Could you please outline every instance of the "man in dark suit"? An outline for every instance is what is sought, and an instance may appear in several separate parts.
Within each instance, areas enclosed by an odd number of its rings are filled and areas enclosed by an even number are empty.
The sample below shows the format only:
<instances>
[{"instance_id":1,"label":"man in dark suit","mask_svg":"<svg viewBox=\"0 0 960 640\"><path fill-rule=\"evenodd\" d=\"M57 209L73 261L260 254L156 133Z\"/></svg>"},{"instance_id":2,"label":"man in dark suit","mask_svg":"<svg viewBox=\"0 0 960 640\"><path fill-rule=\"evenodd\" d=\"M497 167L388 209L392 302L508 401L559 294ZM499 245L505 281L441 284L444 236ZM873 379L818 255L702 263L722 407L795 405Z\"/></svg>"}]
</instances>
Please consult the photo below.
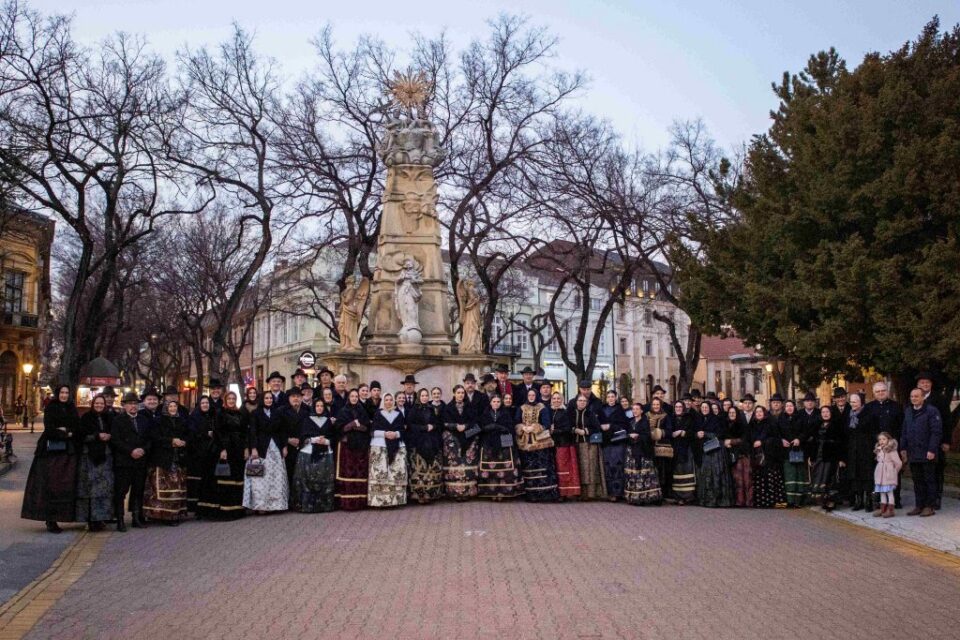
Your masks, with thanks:
<instances>
[{"instance_id":1,"label":"man in dark suit","mask_svg":"<svg viewBox=\"0 0 960 640\"><path fill-rule=\"evenodd\" d=\"M942 429L942 440L935 463L935 474L937 490L934 507L935 511L940 509L944 484L946 460L946 454L950 451L953 434L953 418L950 408L949 400L941 393L934 393L934 377L932 373L923 370L916 377L916 385L922 392L924 402L932 406L940 414Z\"/></svg>"},{"instance_id":2,"label":"man in dark suit","mask_svg":"<svg viewBox=\"0 0 960 640\"><path fill-rule=\"evenodd\" d=\"M219 414L223 407L223 385L218 378L211 378L209 382L210 394L210 405L215 414Z\"/></svg>"},{"instance_id":3,"label":"man in dark suit","mask_svg":"<svg viewBox=\"0 0 960 640\"><path fill-rule=\"evenodd\" d=\"M287 390L287 395L289 395L290 390L294 388L298 389L302 392L304 383L305 384L307 380L306 374L301 368L297 368L292 375L293 387Z\"/></svg>"},{"instance_id":4,"label":"man in dark suit","mask_svg":"<svg viewBox=\"0 0 960 640\"><path fill-rule=\"evenodd\" d=\"M465 390L465 403L473 413L471 415L475 417L482 416L488 405L488 399L486 394L477 390L477 380L473 373L469 373L464 376L463 383Z\"/></svg>"},{"instance_id":5,"label":"man in dark suit","mask_svg":"<svg viewBox=\"0 0 960 640\"><path fill-rule=\"evenodd\" d=\"M873 385L874 400L866 404L860 422L866 424L872 422L876 432L886 432L899 442L901 438L904 413L903 407L889 397L889 389L887 383L880 381ZM899 480L897 486L894 490L895 508L902 508L900 484ZM902 468L898 478L902 477Z\"/></svg>"},{"instance_id":6,"label":"man in dark suit","mask_svg":"<svg viewBox=\"0 0 960 640\"><path fill-rule=\"evenodd\" d=\"M311 412L310 408L302 402L302 391L294 387L287 394L287 402L279 411L282 428L286 436L287 448L287 454L285 460L289 490L289 507L294 510L299 508L299 495L294 489L294 474L297 458L297 452L300 445L301 428L304 421L308 420Z\"/></svg>"},{"instance_id":7,"label":"man in dark suit","mask_svg":"<svg viewBox=\"0 0 960 640\"><path fill-rule=\"evenodd\" d=\"M288 405L287 395L282 389L285 379L278 371L274 371L267 377L268 390L265 392L272 394L274 402L273 406L275 411Z\"/></svg>"},{"instance_id":8,"label":"man in dark suit","mask_svg":"<svg viewBox=\"0 0 960 640\"><path fill-rule=\"evenodd\" d=\"M413 374L408 374L402 381L404 400L405 404L403 405L407 408L413 407L416 400L416 386L418 382Z\"/></svg>"},{"instance_id":9,"label":"man in dark suit","mask_svg":"<svg viewBox=\"0 0 960 640\"><path fill-rule=\"evenodd\" d=\"M502 363L496 366L495 374L497 385L497 393L502 397L509 395L513 396L514 392L514 385L509 380L509 367L505 364Z\"/></svg>"},{"instance_id":10,"label":"man in dark suit","mask_svg":"<svg viewBox=\"0 0 960 640\"><path fill-rule=\"evenodd\" d=\"M135 393L129 392L122 397L123 411L111 421L111 444L114 455L115 488L114 493L114 507L117 518L117 531L122 532L126 531L124 523L124 500L130 492L128 507L132 515L132 526L139 529L142 525L142 508L147 469L146 464L146 455L149 448L148 436L154 420L147 412L138 410L139 399Z\"/></svg>"},{"instance_id":11,"label":"man in dark suit","mask_svg":"<svg viewBox=\"0 0 960 640\"><path fill-rule=\"evenodd\" d=\"M535 371L528 366L521 371L522 383L513 385L513 399L514 407L519 407L526 403L527 398L527 394L530 389L540 392L534 381Z\"/></svg>"}]
</instances>

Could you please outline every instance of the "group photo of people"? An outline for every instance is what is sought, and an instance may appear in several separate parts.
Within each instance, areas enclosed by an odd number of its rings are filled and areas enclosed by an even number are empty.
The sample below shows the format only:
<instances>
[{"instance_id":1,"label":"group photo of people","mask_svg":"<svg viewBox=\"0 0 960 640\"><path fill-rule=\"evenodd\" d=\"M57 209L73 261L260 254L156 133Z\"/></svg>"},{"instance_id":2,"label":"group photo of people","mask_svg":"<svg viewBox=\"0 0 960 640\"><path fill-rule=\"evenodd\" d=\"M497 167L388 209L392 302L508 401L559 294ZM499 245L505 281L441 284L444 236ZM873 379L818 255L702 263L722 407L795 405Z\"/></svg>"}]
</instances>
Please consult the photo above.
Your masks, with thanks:
<instances>
[{"instance_id":1,"label":"group photo of people","mask_svg":"<svg viewBox=\"0 0 960 640\"><path fill-rule=\"evenodd\" d=\"M921 372L905 406L893 400L886 382L874 383L872 401L836 386L831 403L820 405L813 391L796 400L773 393L767 407L748 394L738 401L695 390L673 399L658 385L647 403L610 391L598 397L591 380L581 380L575 397L566 398L527 367L520 382L510 382L505 364L478 378L470 372L451 389L421 387L414 374L391 382L392 393L375 380L350 388L346 377L323 368L314 387L303 370L293 372L291 387L279 372L270 373L265 392L249 386L240 397L214 380L192 410L182 406L175 387L124 393L116 410L114 389L108 387L94 397L89 410L79 415L70 386L59 386L48 406L24 494L22 518L45 522L48 532L61 532L60 523L85 522L93 532L112 524L123 533L128 512L132 528L155 522L174 527L187 519L224 520L289 511L316 513L479 499L545 502L600 500L646 506L663 505L786 509L817 505L828 511L843 506L891 519L901 506L901 476L909 466L916 500L910 516L929 517L939 509L943 488L943 459L951 437L943 409L931 402L932 375Z\"/></svg>"}]
</instances>

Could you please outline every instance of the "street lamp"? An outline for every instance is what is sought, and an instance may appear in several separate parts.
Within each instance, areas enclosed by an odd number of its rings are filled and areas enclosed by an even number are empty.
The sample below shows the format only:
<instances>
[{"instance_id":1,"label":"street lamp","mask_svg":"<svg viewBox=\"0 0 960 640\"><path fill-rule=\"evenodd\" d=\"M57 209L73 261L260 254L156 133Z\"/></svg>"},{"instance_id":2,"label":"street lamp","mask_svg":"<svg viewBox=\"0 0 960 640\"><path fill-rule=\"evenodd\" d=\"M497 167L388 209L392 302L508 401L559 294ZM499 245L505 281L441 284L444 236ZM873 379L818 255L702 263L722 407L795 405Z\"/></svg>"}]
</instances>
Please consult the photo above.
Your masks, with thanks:
<instances>
[{"instance_id":1,"label":"street lamp","mask_svg":"<svg viewBox=\"0 0 960 640\"><path fill-rule=\"evenodd\" d=\"M34 368L33 364L28 362L22 363L22 370L24 374L23 417L23 426L26 430L30 417L30 401L29 378Z\"/></svg>"}]
</instances>

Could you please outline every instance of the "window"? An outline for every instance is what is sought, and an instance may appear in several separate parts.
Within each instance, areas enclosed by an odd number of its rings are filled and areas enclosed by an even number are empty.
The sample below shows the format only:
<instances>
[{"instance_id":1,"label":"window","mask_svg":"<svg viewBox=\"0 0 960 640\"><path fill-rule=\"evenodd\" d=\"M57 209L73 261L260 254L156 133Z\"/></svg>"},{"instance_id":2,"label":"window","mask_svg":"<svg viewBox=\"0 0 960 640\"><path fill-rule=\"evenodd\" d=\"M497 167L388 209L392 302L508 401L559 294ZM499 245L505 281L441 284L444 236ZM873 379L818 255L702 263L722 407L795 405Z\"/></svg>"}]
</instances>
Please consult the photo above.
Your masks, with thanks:
<instances>
[{"instance_id":1,"label":"window","mask_svg":"<svg viewBox=\"0 0 960 640\"><path fill-rule=\"evenodd\" d=\"M529 352L529 335L526 329L522 328L515 332L515 342L521 354Z\"/></svg>"},{"instance_id":2,"label":"window","mask_svg":"<svg viewBox=\"0 0 960 640\"><path fill-rule=\"evenodd\" d=\"M649 290L649 282L645 279L643 279L641 285L642 283L642 291L643 291L645 295Z\"/></svg>"},{"instance_id":3,"label":"window","mask_svg":"<svg viewBox=\"0 0 960 640\"><path fill-rule=\"evenodd\" d=\"M644 309L643 319L644 325L648 326L652 325L653 318L653 314L652 309L648 308Z\"/></svg>"},{"instance_id":4,"label":"window","mask_svg":"<svg viewBox=\"0 0 960 640\"><path fill-rule=\"evenodd\" d=\"M621 303L617 307L617 320L621 322L625 322L627 317L625 305Z\"/></svg>"},{"instance_id":5,"label":"window","mask_svg":"<svg viewBox=\"0 0 960 640\"><path fill-rule=\"evenodd\" d=\"M592 297L590 299L590 309L593 311L600 311L603 306L603 302L600 298Z\"/></svg>"},{"instance_id":6,"label":"window","mask_svg":"<svg viewBox=\"0 0 960 640\"><path fill-rule=\"evenodd\" d=\"M556 355L560 353L559 346L558 342L555 336L552 336L548 343L546 344L545 349L546 353Z\"/></svg>"},{"instance_id":7,"label":"window","mask_svg":"<svg viewBox=\"0 0 960 640\"><path fill-rule=\"evenodd\" d=\"M24 309L24 285L25 275L23 272L11 271L7 271L4 276L4 310L8 313L21 313Z\"/></svg>"},{"instance_id":8,"label":"window","mask_svg":"<svg viewBox=\"0 0 960 640\"><path fill-rule=\"evenodd\" d=\"M576 308L581 306L582 301L579 292L573 294L572 302L572 306Z\"/></svg>"},{"instance_id":9,"label":"window","mask_svg":"<svg viewBox=\"0 0 960 640\"><path fill-rule=\"evenodd\" d=\"M628 341L626 336L619 336L619 352L622 354L626 354L628 350Z\"/></svg>"},{"instance_id":10,"label":"window","mask_svg":"<svg viewBox=\"0 0 960 640\"><path fill-rule=\"evenodd\" d=\"M653 341L650 339L645 339L644 344L644 356L653 356Z\"/></svg>"}]
</instances>

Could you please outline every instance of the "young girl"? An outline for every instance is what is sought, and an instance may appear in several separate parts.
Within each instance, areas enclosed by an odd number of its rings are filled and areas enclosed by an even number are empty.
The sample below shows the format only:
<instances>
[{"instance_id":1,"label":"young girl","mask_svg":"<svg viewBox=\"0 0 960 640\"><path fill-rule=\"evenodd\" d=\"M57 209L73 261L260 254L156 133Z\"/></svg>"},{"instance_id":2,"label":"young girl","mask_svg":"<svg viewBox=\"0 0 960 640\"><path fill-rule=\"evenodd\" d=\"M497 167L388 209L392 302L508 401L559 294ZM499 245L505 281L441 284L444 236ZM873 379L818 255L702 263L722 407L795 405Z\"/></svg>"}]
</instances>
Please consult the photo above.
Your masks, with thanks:
<instances>
[{"instance_id":1,"label":"young girl","mask_svg":"<svg viewBox=\"0 0 960 640\"><path fill-rule=\"evenodd\" d=\"M890 518L895 516L893 492L898 484L898 475L902 465L898 450L898 443L886 432L881 432L878 436L878 441L874 449L875 456L877 462L874 474L874 480L875 484L874 491L880 495L880 508L873 513L874 517Z\"/></svg>"}]
</instances>

